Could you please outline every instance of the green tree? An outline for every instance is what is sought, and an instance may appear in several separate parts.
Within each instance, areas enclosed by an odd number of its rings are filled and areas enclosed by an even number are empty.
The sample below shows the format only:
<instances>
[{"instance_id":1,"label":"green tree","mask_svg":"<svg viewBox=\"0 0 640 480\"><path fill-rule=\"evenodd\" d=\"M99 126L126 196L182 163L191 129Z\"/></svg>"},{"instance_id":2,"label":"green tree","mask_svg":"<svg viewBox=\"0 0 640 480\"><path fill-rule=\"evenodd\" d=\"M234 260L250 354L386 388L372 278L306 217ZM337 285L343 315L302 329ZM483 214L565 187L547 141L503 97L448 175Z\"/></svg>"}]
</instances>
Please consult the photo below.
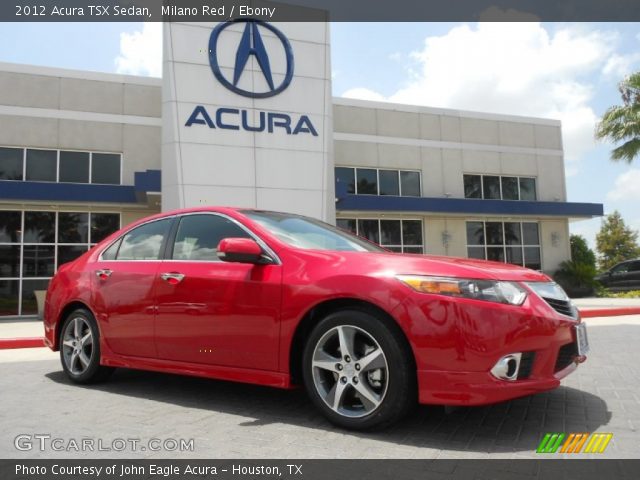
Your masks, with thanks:
<instances>
[{"instance_id":1,"label":"green tree","mask_svg":"<svg viewBox=\"0 0 640 480\"><path fill-rule=\"evenodd\" d=\"M571 260L565 261L560 264L559 269L554 275L555 280L559 283L571 297L579 297L592 294L593 290L596 285L594 278L596 274L596 258L594 252L589 248L585 238L579 235L570 235L571 256Z\"/></svg>"},{"instance_id":2,"label":"green tree","mask_svg":"<svg viewBox=\"0 0 640 480\"><path fill-rule=\"evenodd\" d=\"M625 161L630 164L640 152L640 72L636 72L620 82L618 88L620 92L623 104L613 106L606 110L596 127L595 136L597 140L608 140L614 143L624 142L611 151L611 161Z\"/></svg>"},{"instance_id":3,"label":"green tree","mask_svg":"<svg viewBox=\"0 0 640 480\"><path fill-rule=\"evenodd\" d=\"M640 256L640 248L638 245L638 233L627 226L618 211L615 211L611 214L606 216L603 222L600 230L596 236L596 245L598 253L598 259L599 267L603 270L607 270L616 264L622 261Z\"/></svg>"},{"instance_id":4,"label":"green tree","mask_svg":"<svg viewBox=\"0 0 640 480\"><path fill-rule=\"evenodd\" d=\"M596 263L596 256L592 249L590 249L585 238L581 235L573 234L570 236L571 258L574 262L591 266L595 269Z\"/></svg>"}]
</instances>

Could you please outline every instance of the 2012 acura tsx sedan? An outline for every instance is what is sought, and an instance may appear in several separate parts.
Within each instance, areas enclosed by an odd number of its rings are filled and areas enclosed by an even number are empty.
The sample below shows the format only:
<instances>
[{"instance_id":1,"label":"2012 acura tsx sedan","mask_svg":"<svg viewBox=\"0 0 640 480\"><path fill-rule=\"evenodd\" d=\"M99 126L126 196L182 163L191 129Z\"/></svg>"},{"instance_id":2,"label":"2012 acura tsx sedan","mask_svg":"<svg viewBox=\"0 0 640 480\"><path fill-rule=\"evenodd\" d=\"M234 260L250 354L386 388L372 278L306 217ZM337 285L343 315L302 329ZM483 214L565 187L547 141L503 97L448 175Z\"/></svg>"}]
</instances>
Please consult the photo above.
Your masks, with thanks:
<instances>
[{"instance_id":1,"label":"2012 acura tsx sedan","mask_svg":"<svg viewBox=\"0 0 640 480\"><path fill-rule=\"evenodd\" d=\"M334 423L347 428L363 429L390 425L416 404L477 405L498 402L552 389L584 359L588 347L585 326L563 290L542 273L506 264L467 259L392 253L361 238L309 217L258 210L204 207L155 215L120 230L74 261L61 267L51 282L46 297L44 321L47 346L60 352L62 367L72 381L83 384L105 379L117 367L151 370L289 388L303 383L313 403Z\"/></svg>"}]
</instances>

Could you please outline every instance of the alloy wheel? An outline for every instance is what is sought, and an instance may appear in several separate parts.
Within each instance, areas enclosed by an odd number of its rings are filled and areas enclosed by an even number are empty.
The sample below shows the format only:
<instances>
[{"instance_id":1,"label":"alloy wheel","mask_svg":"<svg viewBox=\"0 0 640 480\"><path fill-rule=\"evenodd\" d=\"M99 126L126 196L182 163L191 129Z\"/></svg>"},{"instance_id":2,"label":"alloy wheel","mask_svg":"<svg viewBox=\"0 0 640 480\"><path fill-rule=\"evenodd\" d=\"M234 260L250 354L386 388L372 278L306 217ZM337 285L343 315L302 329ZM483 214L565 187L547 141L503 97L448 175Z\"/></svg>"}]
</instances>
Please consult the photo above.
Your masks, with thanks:
<instances>
[{"instance_id":1,"label":"alloy wheel","mask_svg":"<svg viewBox=\"0 0 640 480\"><path fill-rule=\"evenodd\" d=\"M87 320L82 317L75 317L68 322L63 335L62 345L64 362L69 372L75 375L80 375L86 371L90 366L93 354L93 336L92 331Z\"/></svg>"},{"instance_id":2,"label":"alloy wheel","mask_svg":"<svg viewBox=\"0 0 640 480\"><path fill-rule=\"evenodd\" d=\"M313 381L316 390L327 406L340 415L351 418L361 418L374 412L382 403L386 394L389 381L389 370L386 357L378 342L368 333L359 327L348 325L339 325L326 332L316 344L312 359Z\"/></svg>"}]
</instances>

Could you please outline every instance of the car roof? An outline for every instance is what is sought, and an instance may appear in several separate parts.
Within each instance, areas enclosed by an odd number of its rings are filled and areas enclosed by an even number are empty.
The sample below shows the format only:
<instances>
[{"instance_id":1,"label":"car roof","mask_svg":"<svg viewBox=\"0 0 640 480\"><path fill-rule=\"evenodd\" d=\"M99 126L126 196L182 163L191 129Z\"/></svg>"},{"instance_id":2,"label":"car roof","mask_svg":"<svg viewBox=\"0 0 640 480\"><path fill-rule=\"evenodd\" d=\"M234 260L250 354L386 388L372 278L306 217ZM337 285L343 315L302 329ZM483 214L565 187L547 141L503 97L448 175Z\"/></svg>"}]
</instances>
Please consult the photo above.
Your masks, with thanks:
<instances>
[{"instance_id":1,"label":"car roof","mask_svg":"<svg viewBox=\"0 0 640 480\"><path fill-rule=\"evenodd\" d=\"M164 216L178 215L187 213L204 212L215 212L224 213L233 212L240 213L250 211L268 213L273 213L285 215L299 216L299 214L270 210L248 207L217 206L204 205L206 206L191 207L179 209L175 209L170 211L162 212L158 215L159 217Z\"/></svg>"},{"instance_id":2,"label":"car roof","mask_svg":"<svg viewBox=\"0 0 640 480\"><path fill-rule=\"evenodd\" d=\"M127 225L124 229L129 230L145 223L162 219L178 215L197 213L204 213L209 212L226 214L232 217L237 217L238 214L242 215L247 212L253 212L270 213L291 216L300 216L299 214L267 210L248 207L240 207L218 206L203 205L203 206L175 209L150 215L135 221Z\"/></svg>"},{"instance_id":3,"label":"car roof","mask_svg":"<svg viewBox=\"0 0 640 480\"><path fill-rule=\"evenodd\" d=\"M615 266L625 264L627 263L640 261L640 257L638 258L625 260L620 262L613 266Z\"/></svg>"}]
</instances>

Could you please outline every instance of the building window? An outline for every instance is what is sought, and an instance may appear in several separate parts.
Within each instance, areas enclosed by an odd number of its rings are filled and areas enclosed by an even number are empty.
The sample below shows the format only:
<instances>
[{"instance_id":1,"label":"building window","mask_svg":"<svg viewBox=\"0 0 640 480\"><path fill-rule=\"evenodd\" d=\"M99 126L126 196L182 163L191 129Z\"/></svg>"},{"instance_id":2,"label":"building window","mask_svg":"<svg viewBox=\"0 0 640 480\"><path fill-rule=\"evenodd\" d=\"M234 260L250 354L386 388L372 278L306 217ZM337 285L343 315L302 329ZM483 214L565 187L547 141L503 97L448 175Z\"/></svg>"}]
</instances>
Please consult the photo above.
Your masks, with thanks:
<instances>
[{"instance_id":1,"label":"building window","mask_svg":"<svg viewBox=\"0 0 640 480\"><path fill-rule=\"evenodd\" d=\"M534 201L537 199L536 192L536 182L535 178L530 178L521 177L519 180L519 184L520 200L527 200Z\"/></svg>"},{"instance_id":2,"label":"building window","mask_svg":"<svg viewBox=\"0 0 640 480\"><path fill-rule=\"evenodd\" d=\"M470 199L487 199L520 200L534 201L537 199L536 192L536 178L530 177L465 174L463 175L464 191L465 198Z\"/></svg>"},{"instance_id":3,"label":"building window","mask_svg":"<svg viewBox=\"0 0 640 480\"><path fill-rule=\"evenodd\" d=\"M102 184L121 184L121 156L118 154L92 153L91 174L91 183Z\"/></svg>"},{"instance_id":4,"label":"building window","mask_svg":"<svg viewBox=\"0 0 640 480\"><path fill-rule=\"evenodd\" d=\"M23 162L24 153L23 149L11 148L4 148L0 147L0 180L23 180Z\"/></svg>"},{"instance_id":5,"label":"building window","mask_svg":"<svg viewBox=\"0 0 640 480\"><path fill-rule=\"evenodd\" d=\"M501 185L502 199L507 200L519 200L520 198L518 188L518 177L501 177Z\"/></svg>"},{"instance_id":6,"label":"building window","mask_svg":"<svg viewBox=\"0 0 640 480\"><path fill-rule=\"evenodd\" d=\"M122 166L122 154L109 153L21 148L0 147L0 180L32 181L91 184L121 184Z\"/></svg>"},{"instance_id":7,"label":"building window","mask_svg":"<svg viewBox=\"0 0 640 480\"><path fill-rule=\"evenodd\" d=\"M514 264L537 270L541 270L541 249L539 235L539 224L534 222L498 222L468 221L466 225L467 237L467 254L469 258L483 259Z\"/></svg>"},{"instance_id":8,"label":"building window","mask_svg":"<svg viewBox=\"0 0 640 480\"><path fill-rule=\"evenodd\" d=\"M30 181L38 181L55 182L57 175L57 152L54 150L41 150L27 149L26 160L26 176L25 180Z\"/></svg>"},{"instance_id":9,"label":"building window","mask_svg":"<svg viewBox=\"0 0 640 480\"><path fill-rule=\"evenodd\" d=\"M378 188L377 169L368 169L360 168L356 170L356 180L357 178L356 187L356 194L363 195L378 195Z\"/></svg>"},{"instance_id":10,"label":"building window","mask_svg":"<svg viewBox=\"0 0 640 480\"><path fill-rule=\"evenodd\" d=\"M365 195L406 196L421 196L421 173L418 171L346 167L336 167L335 172L335 178L337 183L346 186L346 193L350 194Z\"/></svg>"},{"instance_id":11,"label":"building window","mask_svg":"<svg viewBox=\"0 0 640 480\"><path fill-rule=\"evenodd\" d=\"M109 234L120 228L120 213L62 212L30 211L17 211L1 210L0 215L0 316L33 315L37 314L37 306L34 291L46 289L49 281L59 266L75 259Z\"/></svg>"},{"instance_id":12,"label":"building window","mask_svg":"<svg viewBox=\"0 0 640 480\"><path fill-rule=\"evenodd\" d=\"M89 152L61 151L60 155L59 182L82 183L89 183L90 157Z\"/></svg>"},{"instance_id":13,"label":"building window","mask_svg":"<svg viewBox=\"0 0 640 480\"><path fill-rule=\"evenodd\" d=\"M346 194L355 194L355 169L342 167L336 167L335 170L335 178L336 182L342 185L346 185Z\"/></svg>"},{"instance_id":14,"label":"building window","mask_svg":"<svg viewBox=\"0 0 640 480\"><path fill-rule=\"evenodd\" d=\"M109 213L92 213L90 217L91 223L91 240L92 244L98 243L112 233L120 229L120 215Z\"/></svg>"},{"instance_id":15,"label":"building window","mask_svg":"<svg viewBox=\"0 0 640 480\"><path fill-rule=\"evenodd\" d=\"M401 196L421 196L421 178L419 172L411 171L400 171L401 187Z\"/></svg>"},{"instance_id":16,"label":"building window","mask_svg":"<svg viewBox=\"0 0 640 480\"><path fill-rule=\"evenodd\" d=\"M395 252L414 253L424 253L423 234L422 220L406 219L366 219L340 218L336 220L338 227L365 238L390 250Z\"/></svg>"},{"instance_id":17,"label":"building window","mask_svg":"<svg viewBox=\"0 0 640 480\"><path fill-rule=\"evenodd\" d=\"M389 170L380 170L379 173L379 194L383 195L400 196L400 187L399 176L397 171Z\"/></svg>"},{"instance_id":18,"label":"building window","mask_svg":"<svg viewBox=\"0 0 640 480\"><path fill-rule=\"evenodd\" d=\"M487 175L482 177L483 197L485 199L501 199L500 184L500 177Z\"/></svg>"}]
</instances>

